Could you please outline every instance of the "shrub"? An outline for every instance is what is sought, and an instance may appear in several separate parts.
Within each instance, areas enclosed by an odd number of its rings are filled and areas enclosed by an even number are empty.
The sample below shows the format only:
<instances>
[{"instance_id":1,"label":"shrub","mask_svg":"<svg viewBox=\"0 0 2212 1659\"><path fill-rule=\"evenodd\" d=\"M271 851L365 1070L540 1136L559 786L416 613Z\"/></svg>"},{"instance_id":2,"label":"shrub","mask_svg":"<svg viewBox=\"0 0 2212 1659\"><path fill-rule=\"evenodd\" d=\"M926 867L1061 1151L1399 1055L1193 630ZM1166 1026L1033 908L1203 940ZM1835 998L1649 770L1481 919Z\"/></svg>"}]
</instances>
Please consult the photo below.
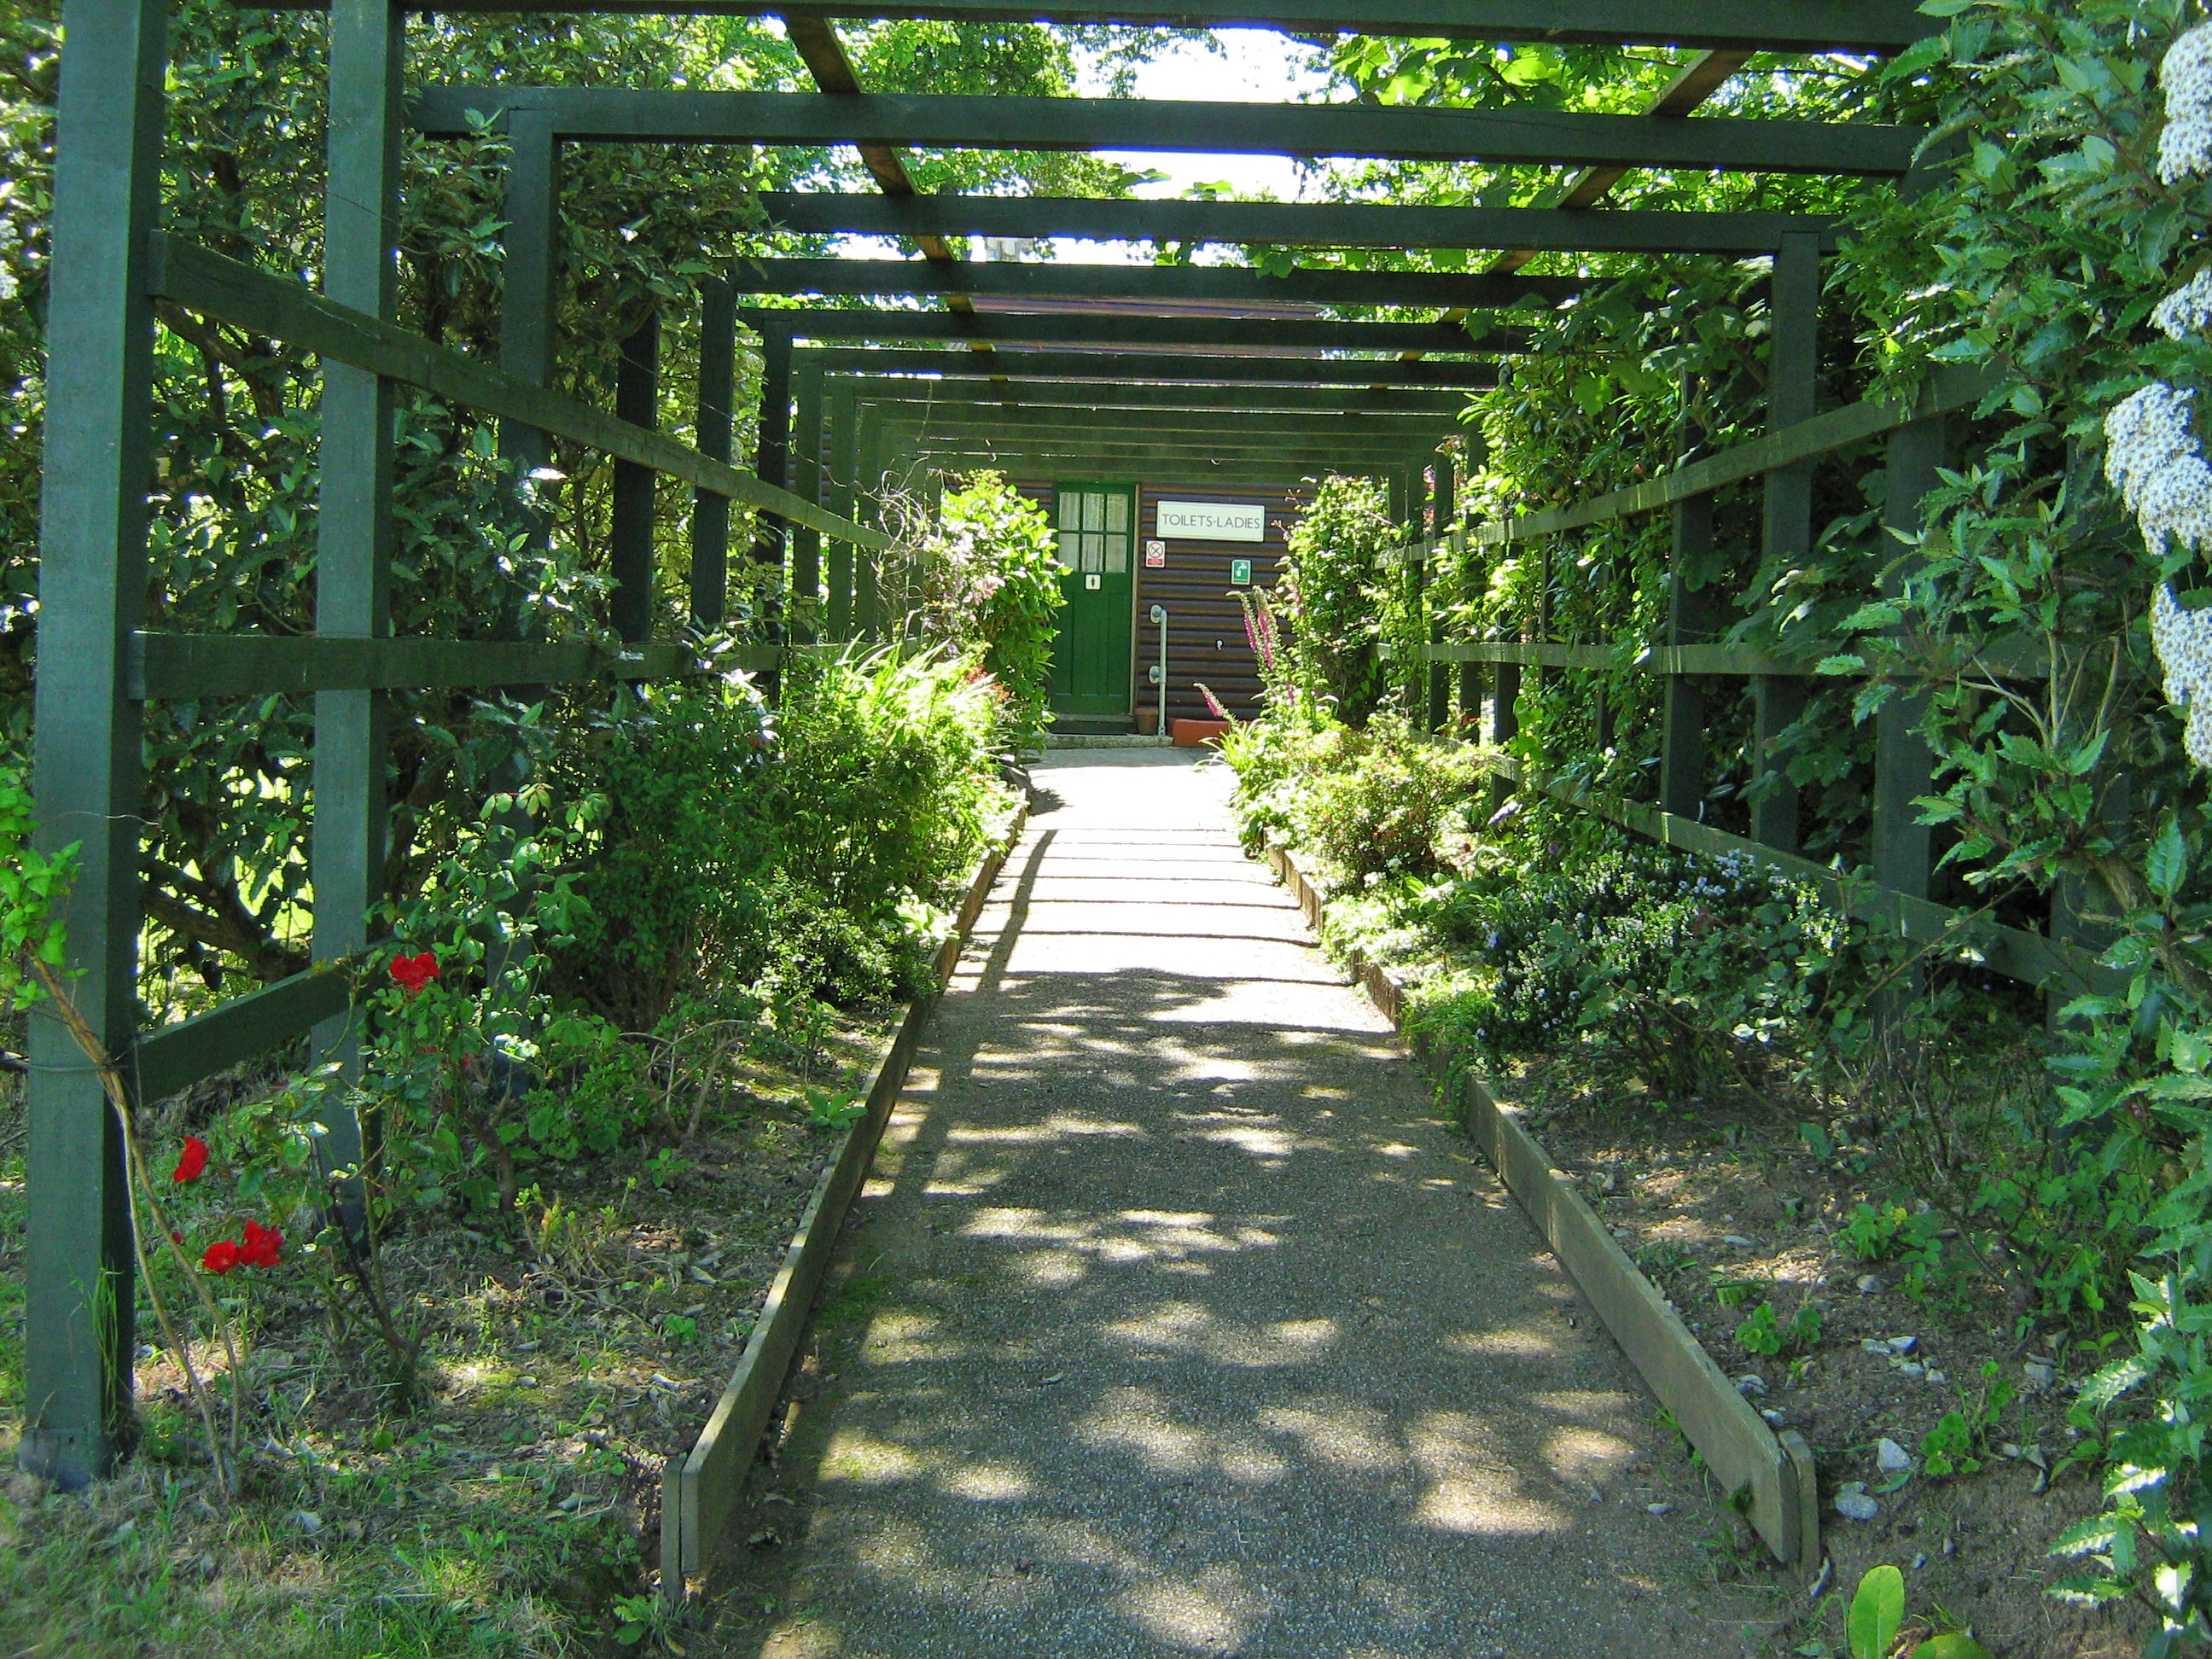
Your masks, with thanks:
<instances>
[{"instance_id":1,"label":"shrub","mask_svg":"<svg viewBox=\"0 0 2212 1659\"><path fill-rule=\"evenodd\" d=\"M1434 743L1397 714L1377 715L1364 732L1341 734L1328 750L1306 758L1329 763L1302 771L1304 783L1290 817L1296 842L1320 855L1340 879L1349 881L1401 873L1428 873L1437 870L1437 839L1449 815L1478 788L1487 775L1474 750Z\"/></svg>"},{"instance_id":2,"label":"shrub","mask_svg":"<svg viewBox=\"0 0 2212 1659\"><path fill-rule=\"evenodd\" d=\"M649 689L571 745L572 779L606 776L608 801L593 817L595 839L573 872L582 911L556 955L556 986L568 998L636 1033L655 1030L688 986L714 998L744 987L768 1004L791 1005L819 996L845 1006L878 1003L922 988L919 972L943 925L942 905L981 852L998 794L994 755L1001 729L994 685L972 659L886 648L873 654L796 657L786 673L781 708L771 715L744 675Z\"/></svg>"},{"instance_id":3,"label":"shrub","mask_svg":"<svg viewBox=\"0 0 2212 1659\"><path fill-rule=\"evenodd\" d=\"M1039 506L1022 495L995 471L970 474L960 489L946 495L921 545L924 636L963 652L976 651L1006 696L1007 736L1026 747L1039 742L1047 721L1055 616L1065 603L1050 520Z\"/></svg>"},{"instance_id":4,"label":"shrub","mask_svg":"<svg viewBox=\"0 0 2212 1659\"><path fill-rule=\"evenodd\" d=\"M1334 709L1338 717L1354 726L1364 724L1380 697L1382 684L1376 660L1376 595L1370 589L1376 552L1401 540L1403 533L1389 517L1386 487L1373 479L1331 477L1322 481L1313 501L1290 530L1278 609L1285 628L1280 642L1291 680L1308 696Z\"/></svg>"},{"instance_id":5,"label":"shrub","mask_svg":"<svg viewBox=\"0 0 2212 1659\"><path fill-rule=\"evenodd\" d=\"M1499 836L1471 842L1461 829L1457 878L1424 890L1409 902L1452 952L1459 966L1416 1000L1414 1028L1497 1060L1539 1057L1577 1037L1633 1065L1656 1088L1682 1093L1709 1086L1759 1049L1805 1032L1844 941L1844 927L1809 887L1733 856L1706 860L1632 841L1612 829L1567 823L1546 808L1516 812Z\"/></svg>"}]
</instances>

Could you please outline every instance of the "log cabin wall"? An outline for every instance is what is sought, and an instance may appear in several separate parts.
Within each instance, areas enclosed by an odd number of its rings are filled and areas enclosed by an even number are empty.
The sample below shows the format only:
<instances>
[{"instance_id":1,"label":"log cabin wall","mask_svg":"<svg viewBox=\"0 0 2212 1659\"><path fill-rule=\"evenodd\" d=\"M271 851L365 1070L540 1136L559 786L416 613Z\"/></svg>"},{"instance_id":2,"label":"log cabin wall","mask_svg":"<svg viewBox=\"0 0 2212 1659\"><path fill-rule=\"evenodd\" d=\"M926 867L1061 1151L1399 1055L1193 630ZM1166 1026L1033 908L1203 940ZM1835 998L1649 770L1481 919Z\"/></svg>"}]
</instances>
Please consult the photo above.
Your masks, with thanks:
<instances>
[{"instance_id":1,"label":"log cabin wall","mask_svg":"<svg viewBox=\"0 0 2212 1659\"><path fill-rule=\"evenodd\" d=\"M1259 668L1231 581L1232 561L1249 558L1254 591L1273 590L1279 578L1289 527L1312 498L1313 487L1238 489L1182 485L1156 487L1139 480L1132 720L1157 708L1158 691L1148 678L1150 667L1159 659L1158 629L1149 618L1153 605L1170 612L1168 720L1214 718L1198 688L1201 682L1241 720L1261 713ZM1264 541L1247 543L1159 538L1157 530L1157 503L1160 499L1263 505L1267 514ZM1022 478L1014 488L1050 514L1054 511L1056 482ZM1146 560L1151 544L1164 539L1164 564L1155 568Z\"/></svg>"},{"instance_id":2,"label":"log cabin wall","mask_svg":"<svg viewBox=\"0 0 2212 1659\"><path fill-rule=\"evenodd\" d=\"M1149 666L1158 660L1159 630L1149 617L1153 605L1168 611L1168 719L1212 719L1198 685L1201 681L1237 719L1249 719L1261 713L1259 668L1231 581L1232 560L1250 558L1253 591L1273 590L1280 576L1288 528L1313 497L1311 487L1243 489L1178 487L1158 489L1140 484L1138 513L1140 537L1136 587L1136 696L1139 708L1154 706L1158 693L1148 679ZM1267 509L1266 538L1259 544L1170 538L1164 540L1164 565L1155 568L1146 556L1158 536L1157 503L1161 499L1263 505Z\"/></svg>"}]
</instances>

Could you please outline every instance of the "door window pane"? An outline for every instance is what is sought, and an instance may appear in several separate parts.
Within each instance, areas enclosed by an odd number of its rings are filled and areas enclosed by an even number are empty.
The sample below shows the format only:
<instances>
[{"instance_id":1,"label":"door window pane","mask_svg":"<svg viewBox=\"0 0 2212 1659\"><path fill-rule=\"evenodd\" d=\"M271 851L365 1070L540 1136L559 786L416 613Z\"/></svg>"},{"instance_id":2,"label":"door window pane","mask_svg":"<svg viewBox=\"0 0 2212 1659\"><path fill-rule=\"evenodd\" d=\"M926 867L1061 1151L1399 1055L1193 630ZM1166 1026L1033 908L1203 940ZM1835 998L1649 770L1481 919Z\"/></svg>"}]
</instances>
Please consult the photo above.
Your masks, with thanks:
<instances>
[{"instance_id":1,"label":"door window pane","mask_svg":"<svg viewBox=\"0 0 2212 1659\"><path fill-rule=\"evenodd\" d=\"M1081 538L1081 550L1082 569L1086 573L1099 573L1104 569L1104 545L1106 539L1103 535L1085 534Z\"/></svg>"},{"instance_id":2,"label":"door window pane","mask_svg":"<svg viewBox=\"0 0 2212 1659\"><path fill-rule=\"evenodd\" d=\"M1105 496L1101 493L1085 492L1082 496L1084 517L1082 528L1087 532L1102 531L1104 527Z\"/></svg>"},{"instance_id":3,"label":"door window pane","mask_svg":"<svg viewBox=\"0 0 2212 1659\"><path fill-rule=\"evenodd\" d=\"M1077 545L1079 538L1074 534L1063 532L1057 537L1059 562L1062 571L1074 571L1078 567Z\"/></svg>"},{"instance_id":4,"label":"door window pane","mask_svg":"<svg viewBox=\"0 0 2212 1659\"><path fill-rule=\"evenodd\" d=\"M1079 492L1063 492L1058 497L1058 521L1060 528L1066 530L1076 530L1081 527L1081 496Z\"/></svg>"},{"instance_id":5,"label":"door window pane","mask_svg":"<svg viewBox=\"0 0 2212 1659\"><path fill-rule=\"evenodd\" d=\"M1117 492L1105 497L1105 529L1110 532L1126 532L1128 528L1127 520L1128 497Z\"/></svg>"},{"instance_id":6,"label":"door window pane","mask_svg":"<svg viewBox=\"0 0 2212 1659\"><path fill-rule=\"evenodd\" d=\"M1108 574L1127 574L1128 564L1129 538L1125 535L1109 535L1104 538L1105 555L1104 570Z\"/></svg>"}]
</instances>

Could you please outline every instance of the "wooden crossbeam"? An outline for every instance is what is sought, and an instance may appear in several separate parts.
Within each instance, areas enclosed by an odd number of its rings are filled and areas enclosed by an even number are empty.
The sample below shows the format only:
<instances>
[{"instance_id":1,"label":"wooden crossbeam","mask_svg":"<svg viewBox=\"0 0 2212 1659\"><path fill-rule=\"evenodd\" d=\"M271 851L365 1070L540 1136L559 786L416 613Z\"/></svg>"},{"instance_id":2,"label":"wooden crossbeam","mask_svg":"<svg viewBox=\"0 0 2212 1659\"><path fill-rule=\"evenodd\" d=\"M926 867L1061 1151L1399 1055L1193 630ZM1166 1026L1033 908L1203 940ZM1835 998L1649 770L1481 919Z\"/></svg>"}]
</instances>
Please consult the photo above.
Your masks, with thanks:
<instances>
[{"instance_id":1,"label":"wooden crossbeam","mask_svg":"<svg viewBox=\"0 0 2212 1659\"><path fill-rule=\"evenodd\" d=\"M759 294L842 295L921 295L960 292L1013 298L1201 301L1266 305L1306 303L1352 307L1456 307L1467 310L1501 310L1524 304L1544 305L1576 296L1587 286L1577 278L1419 271L1299 270L1278 276L1249 267L1127 265L1073 264L969 264L949 270L925 260L763 258L732 261L724 275L740 291Z\"/></svg>"},{"instance_id":2,"label":"wooden crossbeam","mask_svg":"<svg viewBox=\"0 0 2212 1659\"><path fill-rule=\"evenodd\" d=\"M1361 415L1285 412L1260 414L1229 410L1136 410L1119 412L1092 409L1008 410L1000 406L973 404L942 404L929 398L866 395L861 404L884 418L920 420L936 430L957 431L987 427L994 430L1125 431L1156 434L1168 431L1330 437L1374 434L1397 441L1425 436L1437 441L1458 431L1455 422L1439 416Z\"/></svg>"},{"instance_id":3,"label":"wooden crossbeam","mask_svg":"<svg viewBox=\"0 0 2212 1659\"><path fill-rule=\"evenodd\" d=\"M921 241L955 234L1214 243L1290 246L1442 248L1750 254L1774 252L1784 235L1812 234L1832 247L1837 237L1833 220L1787 213L1626 210L1600 215L1562 210L1366 204L933 195L892 198L845 192L763 192L758 198L771 226L796 233L903 236Z\"/></svg>"},{"instance_id":4,"label":"wooden crossbeam","mask_svg":"<svg viewBox=\"0 0 2212 1659\"><path fill-rule=\"evenodd\" d=\"M866 397L890 396L893 388L945 407L966 403L986 407L1039 407L1109 409L1219 410L1256 414L1272 411L1319 411L1358 415L1373 412L1456 415L1467 406L1464 395L1455 392L1405 387L1224 386L1032 381L987 383L955 380L925 381L839 372L825 378L825 391L856 388Z\"/></svg>"},{"instance_id":5,"label":"wooden crossbeam","mask_svg":"<svg viewBox=\"0 0 2212 1659\"><path fill-rule=\"evenodd\" d=\"M807 16L857 19L928 18L983 24L1043 22L1176 27L1273 27L1297 33L1355 33L1413 38L1727 48L1784 52L1893 52L1934 31L1911 0L1040 0L1009 4L1006 0L836 0L828 4L793 4L785 0L541 0L532 9L551 13ZM457 14L511 11L514 0L440 0L434 10ZM277 0L288 8L314 9L319 0ZM420 0L407 0L410 9L432 9Z\"/></svg>"},{"instance_id":6,"label":"wooden crossbeam","mask_svg":"<svg viewBox=\"0 0 2212 1659\"><path fill-rule=\"evenodd\" d=\"M774 332L812 341L985 341L996 343L1163 346L1255 350L1418 351L1449 355L1479 349L1486 356L1524 349L1531 337L1527 330L1503 327L1486 330L1478 346L1466 329L1456 324L1345 322L1318 319L1146 317L1094 313L982 313L957 317L941 312L916 310L744 307L738 313L745 325L763 336Z\"/></svg>"},{"instance_id":7,"label":"wooden crossbeam","mask_svg":"<svg viewBox=\"0 0 2212 1659\"><path fill-rule=\"evenodd\" d=\"M410 109L416 125L431 136L468 137L480 120L538 111L564 140L816 146L842 143L1032 151L1121 149L1569 167L1620 167L1850 176L1903 176L1926 131L1899 126L1717 118L1674 120L1581 112L1337 105L1276 105L1118 99L710 92L553 88L431 86L417 93Z\"/></svg>"},{"instance_id":8,"label":"wooden crossbeam","mask_svg":"<svg viewBox=\"0 0 2212 1659\"><path fill-rule=\"evenodd\" d=\"M1498 383L1497 366L1434 358L1410 362L1394 358L1359 359L1048 351L1000 351L984 360L969 354L945 351L816 348L805 354L826 369L1009 379L1267 384L1489 387Z\"/></svg>"}]
</instances>

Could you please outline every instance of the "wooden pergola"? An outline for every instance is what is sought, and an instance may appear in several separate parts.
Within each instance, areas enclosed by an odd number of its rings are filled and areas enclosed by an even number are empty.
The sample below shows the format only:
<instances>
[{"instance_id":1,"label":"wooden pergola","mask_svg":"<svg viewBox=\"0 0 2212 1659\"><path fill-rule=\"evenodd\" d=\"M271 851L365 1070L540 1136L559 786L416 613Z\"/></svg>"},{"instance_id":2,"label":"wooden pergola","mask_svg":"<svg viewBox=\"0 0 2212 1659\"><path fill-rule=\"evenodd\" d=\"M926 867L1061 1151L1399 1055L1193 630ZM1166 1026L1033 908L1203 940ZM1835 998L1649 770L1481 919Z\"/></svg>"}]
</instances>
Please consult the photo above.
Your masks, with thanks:
<instances>
[{"instance_id":1,"label":"wooden pergola","mask_svg":"<svg viewBox=\"0 0 2212 1659\"><path fill-rule=\"evenodd\" d=\"M325 265L316 289L159 233L166 0L66 0L53 214L35 779L44 846L78 848L67 963L85 1018L138 1099L160 1097L240 1060L307 1037L318 1058L355 1063L349 967L368 947L385 857L387 694L416 686L496 688L690 672L682 641L653 637L653 497L664 478L693 491L690 618L713 626L726 605L731 501L759 509L769 527L757 548L845 638L875 626L870 558L889 546L869 504L895 452L947 467L1141 462L1167 477L1203 479L1213 457L1389 477L1401 520L1462 538L1525 538L1634 512L1668 511L1681 556L1711 544L1714 491L1745 479L1764 493L1763 553L1810 550L1812 463L1848 443L1887 436L1892 526L1907 530L1943 456L1944 416L1972 403L1972 386L1941 385L1911 410L1814 408L1820 263L1834 227L1791 214L1592 210L1626 170L1662 168L1903 179L1928 134L1900 127L1695 117L1691 112L1754 52L1891 53L1929 29L1910 0L1194 0L1165 5L957 1L812 5L616 0L543 9L781 15L822 90L807 94L402 86L403 4L331 0ZM1465 398L1530 345L1529 313L1573 302L1585 284L1521 269L1542 251L1771 258L1769 437L1619 497L1509 524L1455 525L1452 468L1437 453ZM836 17L1176 25L1697 49L1648 114L873 94L860 88L830 25ZM313 968L176 1025L139 1028L141 711L149 700L270 693L313 697ZM561 157L569 145L636 142L859 147L883 194L777 192L762 203L774 228L910 238L921 259L726 258L702 299L701 373L692 442L655 429L658 327L629 342L611 409L553 391ZM156 300L318 355L323 385L316 632L311 638L164 635L143 626ZM621 649L392 636L395 394L404 386L497 416L507 456L538 466L556 435L615 459L611 610ZM70 1486L104 1475L129 1439L135 1288L123 1140L98 1073L54 1022L39 1019L32 1038L26 1466ZM1026 150L1113 149L1507 163L1561 170L1547 205L1513 209L917 196L896 152L907 145ZM508 139L501 345L496 364L433 344L395 324L400 135L464 136L485 118ZM1839 880L1799 859L1795 793L1774 789L1745 841L1698 823L1703 733L1718 675L1751 687L1765 764L1802 706L1804 665L1719 647L1713 596L1678 583L1655 656L1666 731L1659 803L1615 816L1680 845L1734 845ZM1496 251L1488 268L1465 273L967 262L949 240L971 234ZM1907 930L1942 929L1911 797L1927 792L1929 763L1903 698L1882 712L1871 890ZM1493 738L1510 739L1521 673L1571 672L1610 644L1438 639L1428 655L1431 715L1491 708ZM753 333L764 362L752 466L731 454L739 329ZM1786 1557L1799 1525L1779 1474L1749 1469L1753 1521ZM2000 940L1999 967L2030 978L2077 966L2055 932ZM362 1155L358 1125L333 1112L325 1146L340 1187ZM746 296L899 299L899 307L743 306ZM1334 307L1428 310L1428 320L1356 321L1322 313ZM1534 763L1506 762L1500 787L1553 788ZM1417 537L1401 565L1418 592L1426 544ZM505 0L455 0L445 12L507 11Z\"/></svg>"}]
</instances>

